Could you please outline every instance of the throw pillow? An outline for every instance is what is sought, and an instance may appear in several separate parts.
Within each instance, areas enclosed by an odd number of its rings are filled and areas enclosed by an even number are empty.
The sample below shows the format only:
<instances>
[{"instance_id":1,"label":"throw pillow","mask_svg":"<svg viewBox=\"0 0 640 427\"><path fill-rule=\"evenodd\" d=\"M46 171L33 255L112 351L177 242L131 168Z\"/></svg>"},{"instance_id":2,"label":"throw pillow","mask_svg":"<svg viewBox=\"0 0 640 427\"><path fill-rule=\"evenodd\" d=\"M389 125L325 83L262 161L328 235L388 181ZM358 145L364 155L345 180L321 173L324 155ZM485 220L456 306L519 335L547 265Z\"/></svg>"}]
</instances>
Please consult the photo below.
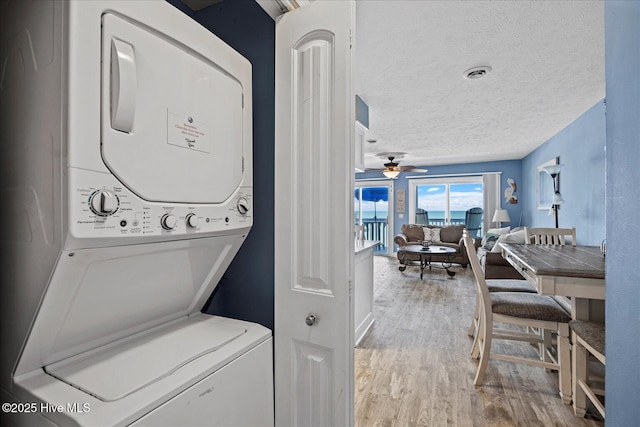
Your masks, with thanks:
<instances>
[{"instance_id":1,"label":"throw pillow","mask_svg":"<svg viewBox=\"0 0 640 427\"><path fill-rule=\"evenodd\" d=\"M441 229L436 227L432 228L427 227L423 227L424 235L424 240L435 242L439 242L441 241L440 236L440 231Z\"/></svg>"},{"instance_id":2,"label":"throw pillow","mask_svg":"<svg viewBox=\"0 0 640 427\"><path fill-rule=\"evenodd\" d=\"M511 229L510 225L506 227L490 229L486 232L491 233L496 233L501 235L510 233Z\"/></svg>"},{"instance_id":3,"label":"throw pillow","mask_svg":"<svg viewBox=\"0 0 640 427\"><path fill-rule=\"evenodd\" d=\"M483 242L482 247L487 250L491 251L495 245L497 241L501 235L497 233L489 233L488 231L483 239Z\"/></svg>"},{"instance_id":4,"label":"throw pillow","mask_svg":"<svg viewBox=\"0 0 640 427\"><path fill-rule=\"evenodd\" d=\"M512 233L500 235L500 236L496 243L491 250L491 252L501 252L501 243L505 243L524 244L525 242L525 235L524 230L520 230Z\"/></svg>"},{"instance_id":5,"label":"throw pillow","mask_svg":"<svg viewBox=\"0 0 640 427\"><path fill-rule=\"evenodd\" d=\"M490 234L495 234L499 235L508 234L510 230L510 227L505 227L501 228L489 229L483 238L481 244L482 247L485 247L487 236ZM487 248L490 249L492 248Z\"/></svg>"}]
</instances>

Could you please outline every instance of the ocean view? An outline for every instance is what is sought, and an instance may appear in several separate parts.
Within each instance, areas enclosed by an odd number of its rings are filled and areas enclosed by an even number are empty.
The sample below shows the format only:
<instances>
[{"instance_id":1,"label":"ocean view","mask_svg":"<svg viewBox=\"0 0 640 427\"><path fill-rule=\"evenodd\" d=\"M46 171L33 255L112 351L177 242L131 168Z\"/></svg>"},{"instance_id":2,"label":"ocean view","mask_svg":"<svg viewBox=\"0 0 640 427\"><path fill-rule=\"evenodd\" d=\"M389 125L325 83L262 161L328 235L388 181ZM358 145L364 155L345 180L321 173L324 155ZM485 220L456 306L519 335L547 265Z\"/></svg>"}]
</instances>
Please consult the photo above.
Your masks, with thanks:
<instances>
[{"instance_id":1,"label":"ocean view","mask_svg":"<svg viewBox=\"0 0 640 427\"><path fill-rule=\"evenodd\" d=\"M380 220L388 217L388 211L384 210L370 211L364 210L366 211L362 211L363 219L373 219L375 213L375 217ZM458 221L464 221L466 211L451 211L451 220ZM428 212L430 220L438 220L442 221L444 218L444 211L430 211Z\"/></svg>"}]
</instances>

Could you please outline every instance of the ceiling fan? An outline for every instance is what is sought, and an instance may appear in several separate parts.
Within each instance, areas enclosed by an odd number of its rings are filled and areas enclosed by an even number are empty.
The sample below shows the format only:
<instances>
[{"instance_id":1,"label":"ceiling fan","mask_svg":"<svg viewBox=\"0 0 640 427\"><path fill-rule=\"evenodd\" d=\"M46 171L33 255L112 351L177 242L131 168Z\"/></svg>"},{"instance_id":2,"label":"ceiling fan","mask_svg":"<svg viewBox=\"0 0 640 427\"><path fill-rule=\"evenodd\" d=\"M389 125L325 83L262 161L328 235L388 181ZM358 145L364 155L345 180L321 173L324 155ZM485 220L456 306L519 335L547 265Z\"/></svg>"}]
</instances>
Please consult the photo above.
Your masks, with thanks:
<instances>
[{"instance_id":1,"label":"ceiling fan","mask_svg":"<svg viewBox=\"0 0 640 427\"><path fill-rule=\"evenodd\" d=\"M385 157L387 157L390 162L384 163L385 168L381 169L372 169L375 170L381 170L386 177L394 179L398 176L400 172L416 172L423 173L427 172L427 169L416 168L415 166L399 166L399 163L393 160L398 156L389 155Z\"/></svg>"}]
</instances>

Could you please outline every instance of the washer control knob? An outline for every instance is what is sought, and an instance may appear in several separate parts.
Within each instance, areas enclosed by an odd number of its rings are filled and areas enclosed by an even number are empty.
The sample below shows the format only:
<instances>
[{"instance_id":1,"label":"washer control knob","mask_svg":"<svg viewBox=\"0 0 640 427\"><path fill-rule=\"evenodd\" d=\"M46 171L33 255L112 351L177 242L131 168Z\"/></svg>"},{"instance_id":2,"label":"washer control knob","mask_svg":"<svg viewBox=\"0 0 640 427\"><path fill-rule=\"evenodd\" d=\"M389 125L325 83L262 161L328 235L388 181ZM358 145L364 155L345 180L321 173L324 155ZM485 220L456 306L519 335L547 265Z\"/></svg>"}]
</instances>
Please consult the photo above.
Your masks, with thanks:
<instances>
[{"instance_id":1,"label":"washer control knob","mask_svg":"<svg viewBox=\"0 0 640 427\"><path fill-rule=\"evenodd\" d=\"M198 226L198 217L193 213L189 213L186 217L186 223L188 227L195 228Z\"/></svg>"},{"instance_id":2,"label":"washer control knob","mask_svg":"<svg viewBox=\"0 0 640 427\"><path fill-rule=\"evenodd\" d=\"M92 211L96 214L100 216L107 216L111 215L117 211L119 204L119 200L117 196L112 190L104 190L96 191L90 198L90 202L89 204Z\"/></svg>"},{"instance_id":3,"label":"washer control knob","mask_svg":"<svg viewBox=\"0 0 640 427\"><path fill-rule=\"evenodd\" d=\"M237 201L237 209L240 214L245 215L249 210L249 204L248 200L244 197L240 197Z\"/></svg>"},{"instance_id":4,"label":"washer control knob","mask_svg":"<svg viewBox=\"0 0 640 427\"><path fill-rule=\"evenodd\" d=\"M175 215L170 214L166 214L162 216L161 221L161 226L166 230L171 230L175 229L177 225L178 219Z\"/></svg>"}]
</instances>

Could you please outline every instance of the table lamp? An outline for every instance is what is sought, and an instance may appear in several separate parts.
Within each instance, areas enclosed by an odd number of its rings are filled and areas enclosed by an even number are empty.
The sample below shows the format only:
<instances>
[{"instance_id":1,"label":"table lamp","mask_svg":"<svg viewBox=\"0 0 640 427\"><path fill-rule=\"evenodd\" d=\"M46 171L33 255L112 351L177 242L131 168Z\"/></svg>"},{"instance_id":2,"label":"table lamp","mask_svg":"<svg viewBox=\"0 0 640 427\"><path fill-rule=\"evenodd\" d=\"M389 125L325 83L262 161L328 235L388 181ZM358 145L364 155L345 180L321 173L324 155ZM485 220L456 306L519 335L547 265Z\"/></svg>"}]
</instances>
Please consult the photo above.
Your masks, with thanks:
<instances>
[{"instance_id":1,"label":"table lamp","mask_svg":"<svg viewBox=\"0 0 640 427\"><path fill-rule=\"evenodd\" d=\"M502 227L502 223L505 222L509 223L511 222L509 214L507 210L505 209L496 209L493 217L492 222L495 222L499 224L499 227Z\"/></svg>"}]
</instances>

